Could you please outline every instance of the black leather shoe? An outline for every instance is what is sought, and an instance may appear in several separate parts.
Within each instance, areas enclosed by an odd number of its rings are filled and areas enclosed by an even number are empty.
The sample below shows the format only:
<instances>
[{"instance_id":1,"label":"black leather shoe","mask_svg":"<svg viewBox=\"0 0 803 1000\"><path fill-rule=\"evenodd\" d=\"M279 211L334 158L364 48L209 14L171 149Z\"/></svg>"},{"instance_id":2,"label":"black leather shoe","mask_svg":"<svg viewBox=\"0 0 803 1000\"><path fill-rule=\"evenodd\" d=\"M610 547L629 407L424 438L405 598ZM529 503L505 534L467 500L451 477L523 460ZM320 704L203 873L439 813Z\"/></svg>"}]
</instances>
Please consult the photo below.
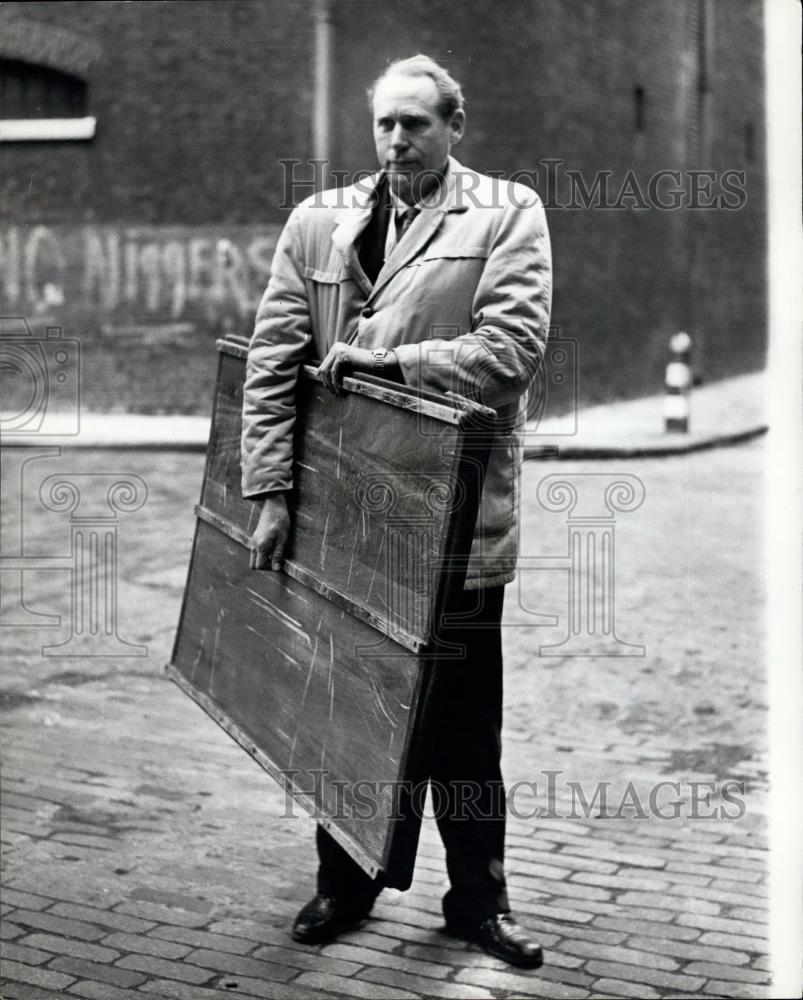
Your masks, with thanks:
<instances>
[{"instance_id":1,"label":"black leather shoe","mask_svg":"<svg viewBox=\"0 0 803 1000\"><path fill-rule=\"evenodd\" d=\"M468 937L480 945L490 954L516 966L528 968L539 968L543 962L543 951L541 946L529 937L527 933L509 913L501 913L484 919L478 924L463 931L462 936Z\"/></svg>"},{"instance_id":2,"label":"black leather shoe","mask_svg":"<svg viewBox=\"0 0 803 1000\"><path fill-rule=\"evenodd\" d=\"M370 909L359 909L343 905L333 896L318 894L302 908L296 918L291 933L293 940L307 944L323 943L334 938L340 933L357 925L367 916Z\"/></svg>"}]
</instances>

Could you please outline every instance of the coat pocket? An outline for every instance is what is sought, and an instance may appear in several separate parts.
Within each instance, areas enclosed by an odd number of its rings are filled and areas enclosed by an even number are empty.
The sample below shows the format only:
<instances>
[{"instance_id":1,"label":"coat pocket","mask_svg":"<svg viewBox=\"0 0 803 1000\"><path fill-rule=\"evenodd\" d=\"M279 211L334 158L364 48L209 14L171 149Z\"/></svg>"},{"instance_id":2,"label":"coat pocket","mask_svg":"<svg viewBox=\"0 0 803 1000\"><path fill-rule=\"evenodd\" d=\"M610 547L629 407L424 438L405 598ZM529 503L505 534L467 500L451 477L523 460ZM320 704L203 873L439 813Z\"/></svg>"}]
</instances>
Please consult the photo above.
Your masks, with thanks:
<instances>
[{"instance_id":1,"label":"coat pocket","mask_svg":"<svg viewBox=\"0 0 803 1000\"><path fill-rule=\"evenodd\" d=\"M319 284L340 284L346 277L345 271L326 271L310 267L305 267L304 272L305 278Z\"/></svg>"},{"instance_id":2,"label":"coat pocket","mask_svg":"<svg viewBox=\"0 0 803 1000\"><path fill-rule=\"evenodd\" d=\"M311 329L316 352L321 359L335 341L350 339L362 296L354 280L344 268L328 270L305 267L304 274Z\"/></svg>"},{"instance_id":3,"label":"coat pocket","mask_svg":"<svg viewBox=\"0 0 803 1000\"><path fill-rule=\"evenodd\" d=\"M488 248L480 245L470 245L450 244L440 245L436 244L425 249L420 258L421 262L442 259L463 259L474 258L484 260L488 258L489 252Z\"/></svg>"}]
</instances>

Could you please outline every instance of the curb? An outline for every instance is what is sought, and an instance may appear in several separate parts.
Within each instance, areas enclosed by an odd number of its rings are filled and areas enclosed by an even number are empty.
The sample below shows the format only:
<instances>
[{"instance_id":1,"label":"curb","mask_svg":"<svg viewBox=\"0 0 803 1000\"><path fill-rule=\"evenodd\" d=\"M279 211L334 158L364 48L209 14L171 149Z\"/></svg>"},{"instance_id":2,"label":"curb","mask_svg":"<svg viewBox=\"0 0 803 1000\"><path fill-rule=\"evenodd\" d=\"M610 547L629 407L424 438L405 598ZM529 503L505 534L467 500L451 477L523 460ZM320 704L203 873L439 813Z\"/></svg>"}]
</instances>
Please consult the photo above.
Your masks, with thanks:
<instances>
[{"instance_id":1,"label":"curb","mask_svg":"<svg viewBox=\"0 0 803 1000\"><path fill-rule=\"evenodd\" d=\"M733 431L714 434L652 436L618 441L614 437L567 441L548 438L536 445L524 445L524 460L556 460L664 457L736 445L762 435L768 431L768 424L758 424ZM203 453L208 449L209 421L205 418L199 418L199 425L190 435L170 435L170 428L161 422L145 433L125 434L102 433L98 427L89 427L81 435L6 435L0 441L1 447L60 447L69 449Z\"/></svg>"},{"instance_id":2,"label":"curb","mask_svg":"<svg viewBox=\"0 0 803 1000\"><path fill-rule=\"evenodd\" d=\"M7 438L0 441L0 448L27 447L58 447L65 449L89 451L94 450L125 451L160 452L205 453L208 446L208 440L161 438L146 438L138 441L130 438L113 439L108 437L98 438L88 435L82 439L73 439L51 436L43 438L29 437Z\"/></svg>"},{"instance_id":3,"label":"curb","mask_svg":"<svg viewBox=\"0 0 803 1000\"><path fill-rule=\"evenodd\" d=\"M4 447L55 447L86 450L93 449L155 451L205 452L208 446L212 419L207 416L147 416L136 414L92 414L82 415L79 431L66 420L59 426L58 417L53 420L48 434L0 434L0 444Z\"/></svg>"},{"instance_id":4,"label":"curb","mask_svg":"<svg viewBox=\"0 0 803 1000\"><path fill-rule=\"evenodd\" d=\"M548 441L543 444L524 446L524 460L556 460L664 457L736 445L760 436L768 431L768 424L760 424L734 431L705 435L669 435L665 438L652 437L618 442L609 440L593 440L566 442Z\"/></svg>"}]
</instances>

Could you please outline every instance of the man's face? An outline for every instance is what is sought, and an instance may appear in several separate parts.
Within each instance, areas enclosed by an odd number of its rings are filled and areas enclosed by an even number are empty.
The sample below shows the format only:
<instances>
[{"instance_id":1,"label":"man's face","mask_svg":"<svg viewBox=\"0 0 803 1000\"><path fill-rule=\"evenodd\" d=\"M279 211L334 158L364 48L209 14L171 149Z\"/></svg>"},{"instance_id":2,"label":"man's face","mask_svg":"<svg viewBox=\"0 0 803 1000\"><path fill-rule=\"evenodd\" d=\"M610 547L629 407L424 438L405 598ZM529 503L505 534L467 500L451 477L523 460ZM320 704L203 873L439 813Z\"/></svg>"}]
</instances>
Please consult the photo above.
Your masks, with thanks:
<instances>
[{"instance_id":1,"label":"man's face","mask_svg":"<svg viewBox=\"0 0 803 1000\"><path fill-rule=\"evenodd\" d=\"M380 164L387 172L393 189L402 200L411 205L426 194L436 183L436 175L444 169L451 147L462 137L464 126L464 113L457 110L449 121L445 121L438 110L438 93L434 81L426 76L399 76L385 77L377 86L373 101L373 127L375 144Z\"/></svg>"}]
</instances>

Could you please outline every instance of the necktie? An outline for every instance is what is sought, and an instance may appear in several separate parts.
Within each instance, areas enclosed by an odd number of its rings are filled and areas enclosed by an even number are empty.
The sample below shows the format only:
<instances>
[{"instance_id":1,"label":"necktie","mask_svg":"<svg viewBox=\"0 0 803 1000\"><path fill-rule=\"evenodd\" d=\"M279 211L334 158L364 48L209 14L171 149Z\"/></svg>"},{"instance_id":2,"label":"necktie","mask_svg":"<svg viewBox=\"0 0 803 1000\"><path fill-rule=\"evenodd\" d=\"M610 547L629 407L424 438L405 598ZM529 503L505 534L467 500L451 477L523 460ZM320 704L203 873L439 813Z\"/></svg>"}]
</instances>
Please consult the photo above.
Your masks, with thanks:
<instances>
[{"instance_id":1,"label":"necktie","mask_svg":"<svg viewBox=\"0 0 803 1000\"><path fill-rule=\"evenodd\" d=\"M385 259L389 258L392 253L420 211L420 209L415 207L411 207L401 213L394 213L394 225L392 229L389 228L388 237L385 249Z\"/></svg>"},{"instance_id":2,"label":"necktie","mask_svg":"<svg viewBox=\"0 0 803 1000\"><path fill-rule=\"evenodd\" d=\"M409 207L401 216L397 215L395 220L396 232L396 243L398 243L406 232L420 211L417 207Z\"/></svg>"}]
</instances>

